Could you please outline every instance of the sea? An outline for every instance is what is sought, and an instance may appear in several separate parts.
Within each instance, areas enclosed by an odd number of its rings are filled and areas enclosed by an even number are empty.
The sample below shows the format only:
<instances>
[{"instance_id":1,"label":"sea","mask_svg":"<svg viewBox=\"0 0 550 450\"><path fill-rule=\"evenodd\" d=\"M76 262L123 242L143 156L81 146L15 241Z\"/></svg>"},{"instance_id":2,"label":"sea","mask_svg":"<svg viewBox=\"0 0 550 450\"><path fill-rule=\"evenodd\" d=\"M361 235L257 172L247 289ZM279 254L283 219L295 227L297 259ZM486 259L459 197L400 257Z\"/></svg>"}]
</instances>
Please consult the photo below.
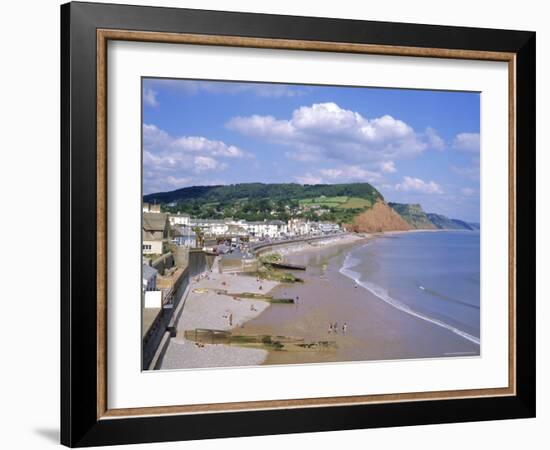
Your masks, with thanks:
<instances>
[{"instance_id":1,"label":"sea","mask_svg":"<svg viewBox=\"0 0 550 450\"><path fill-rule=\"evenodd\" d=\"M405 313L446 329L475 344L480 344L480 235L478 231L443 231L439 232L412 232L386 235L354 248L344 258L340 273L353 280L357 286L369 291L380 300Z\"/></svg>"}]
</instances>

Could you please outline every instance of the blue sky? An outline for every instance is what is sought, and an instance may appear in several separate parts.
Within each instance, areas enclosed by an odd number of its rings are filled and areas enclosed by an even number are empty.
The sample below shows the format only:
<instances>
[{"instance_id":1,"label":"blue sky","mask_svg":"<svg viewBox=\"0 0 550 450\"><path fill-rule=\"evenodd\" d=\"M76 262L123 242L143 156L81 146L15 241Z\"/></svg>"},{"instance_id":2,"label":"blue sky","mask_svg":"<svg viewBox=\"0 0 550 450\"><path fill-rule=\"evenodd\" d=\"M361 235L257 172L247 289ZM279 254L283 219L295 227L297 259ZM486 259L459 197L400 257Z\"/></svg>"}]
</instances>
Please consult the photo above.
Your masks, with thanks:
<instances>
[{"instance_id":1,"label":"blue sky","mask_svg":"<svg viewBox=\"0 0 550 450\"><path fill-rule=\"evenodd\" d=\"M369 88L159 79L145 78L143 82L143 194L172 190L187 186L249 182L295 182L303 184L369 182L381 191L387 201L420 203L425 210L471 221L479 221L479 165L480 97L478 93Z\"/></svg>"}]
</instances>

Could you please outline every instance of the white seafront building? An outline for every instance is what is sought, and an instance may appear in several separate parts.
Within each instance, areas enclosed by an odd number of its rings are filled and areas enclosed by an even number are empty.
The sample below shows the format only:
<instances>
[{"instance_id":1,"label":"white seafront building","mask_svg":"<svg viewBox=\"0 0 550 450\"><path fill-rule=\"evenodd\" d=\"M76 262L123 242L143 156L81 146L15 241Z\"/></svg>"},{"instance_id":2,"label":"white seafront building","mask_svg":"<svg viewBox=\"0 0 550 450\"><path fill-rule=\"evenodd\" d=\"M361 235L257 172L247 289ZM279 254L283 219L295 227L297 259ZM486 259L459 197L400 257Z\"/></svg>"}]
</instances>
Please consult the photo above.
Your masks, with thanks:
<instances>
[{"instance_id":1,"label":"white seafront building","mask_svg":"<svg viewBox=\"0 0 550 450\"><path fill-rule=\"evenodd\" d=\"M260 238L270 238L272 239L283 236L287 234L287 224L280 220L265 220L263 221L257 221L247 222L243 221L241 225L252 236Z\"/></svg>"},{"instance_id":2,"label":"white seafront building","mask_svg":"<svg viewBox=\"0 0 550 450\"><path fill-rule=\"evenodd\" d=\"M288 221L288 232L289 236L300 236L307 235L311 234L312 228L311 222L304 219L294 218Z\"/></svg>"},{"instance_id":3,"label":"white seafront building","mask_svg":"<svg viewBox=\"0 0 550 450\"><path fill-rule=\"evenodd\" d=\"M155 213L160 214L161 212L161 208L160 204L156 204L144 203L142 205L142 212L145 213Z\"/></svg>"},{"instance_id":4,"label":"white seafront building","mask_svg":"<svg viewBox=\"0 0 550 450\"><path fill-rule=\"evenodd\" d=\"M340 227L337 223L329 222L319 222L318 224L318 228L320 232L324 234L337 232L340 231Z\"/></svg>"},{"instance_id":5,"label":"white seafront building","mask_svg":"<svg viewBox=\"0 0 550 450\"><path fill-rule=\"evenodd\" d=\"M279 220L250 221L230 219L195 219L186 215L178 214L169 217L171 227L173 231L174 242L183 245L184 238L192 234L194 238L197 228L206 237L230 238L235 237L248 237L254 240L263 239L278 239L278 238L326 234L340 231L340 225L330 222L311 222L307 220L294 218L286 222Z\"/></svg>"},{"instance_id":6,"label":"white seafront building","mask_svg":"<svg viewBox=\"0 0 550 450\"><path fill-rule=\"evenodd\" d=\"M188 214L178 213L176 214L169 214L169 217L170 225L175 226L175 225L184 226L189 226L190 224L190 217Z\"/></svg>"},{"instance_id":7,"label":"white seafront building","mask_svg":"<svg viewBox=\"0 0 550 450\"><path fill-rule=\"evenodd\" d=\"M199 228L205 235L214 236L224 235L228 232L229 228L229 224L225 220L215 219L189 219L189 226L194 229L195 228Z\"/></svg>"}]
</instances>

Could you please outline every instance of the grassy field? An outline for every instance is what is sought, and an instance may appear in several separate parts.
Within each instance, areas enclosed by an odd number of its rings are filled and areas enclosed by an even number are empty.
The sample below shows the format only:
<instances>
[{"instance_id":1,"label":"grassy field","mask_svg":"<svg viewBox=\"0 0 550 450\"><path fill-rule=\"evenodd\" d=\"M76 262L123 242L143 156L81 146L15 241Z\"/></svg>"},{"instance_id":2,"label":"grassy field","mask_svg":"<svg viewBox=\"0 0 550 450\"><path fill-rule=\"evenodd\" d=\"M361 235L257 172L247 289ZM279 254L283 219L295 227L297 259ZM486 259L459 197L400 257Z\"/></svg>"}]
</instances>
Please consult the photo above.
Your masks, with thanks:
<instances>
[{"instance_id":1,"label":"grassy field","mask_svg":"<svg viewBox=\"0 0 550 450\"><path fill-rule=\"evenodd\" d=\"M348 199L348 201L340 205L339 204L339 208L345 209L362 208L367 208L371 206L371 202L369 200L361 198L356 197L352 197Z\"/></svg>"},{"instance_id":2,"label":"grassy field","mask_svg":"<svg viewBox=\"0 0 550 450\"><path fill-rule=\"evenodd\" d=\"M299 200L300 205L306 206L316 206L329 208L332 207L336 208L348 201L348 196L339 196L337 197L322 197L302 199Z\"/></svg>"},{"instance_id":3,"label":"grassy field","mask_svg":"<svg viewBox=\"0 0 550 450\"><path fill-rule=\"evenodd\" d=\"M299 200L300 205L306 206L307 205L312 206L316 206L328 208L347 209L358 209L367 208L371 206L371 202L367 199L356 197L340 196L335 197L319 197L315 198L303 199Z\"/></svg>"}]
</instances>

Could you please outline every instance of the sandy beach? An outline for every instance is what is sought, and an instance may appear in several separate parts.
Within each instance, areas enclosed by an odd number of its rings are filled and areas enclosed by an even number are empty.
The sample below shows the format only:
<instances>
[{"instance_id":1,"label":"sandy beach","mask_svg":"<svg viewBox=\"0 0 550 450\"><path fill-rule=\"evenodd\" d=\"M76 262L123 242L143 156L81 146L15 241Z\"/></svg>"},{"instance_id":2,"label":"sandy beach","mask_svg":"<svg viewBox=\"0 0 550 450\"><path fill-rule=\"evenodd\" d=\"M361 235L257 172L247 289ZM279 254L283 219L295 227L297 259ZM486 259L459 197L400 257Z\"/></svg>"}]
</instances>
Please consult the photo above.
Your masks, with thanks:
<instances>
[{"instance_id":1,"label":"sandy beach","mask_svg":"<svg viewBox=\"0 0 550 450\"><path fill-rule=\"evenodd\" d=\"M340 273L344 258L350 250L373 239L393 238L391 234L351 235L313 244L300 244L276 249L286 262L307 266L307 270L294 273L305 281L301 283L283 283L261 280L249 275L219 274L216 267L199 280L193 282L178 325L177 337L171 340L162 364L162 369L241 366L268 364L322 363L327 362L430 358L462 355L470 356L479 354L479 345L460 338L449 331L400 311L382 301L373 294L357 286L354 281ZM184 337L184 331L198 328L229 330L241 336L289 336L301 338L305 343L320 342L331 343L326 347L303 348L288 344L282 349L245 347L236 345L206 344L201 347ZM265 294L269 293L275 297L297 299L295 304L273 304L255 299L236 299L231 296L220 294L219 290ZM336 329L329 326L338 323Z\"/></svg>"},{"instance_id":2,"label":"sandy beach","mask_svg":"<svg viewBox=\"0 0 550 450\"><path fill-rule=\"evenodd\" d=\"M207 367L218 367L256 365L261 364L267 358L267 351L263 349L241 347L233 345L209 344L199 347L192 341L184 338L185 330L193 330L199 328L221 330L238 330L248 321L262 313L270 305L268 302L255 299L236 299L232 296L220 294L220 290L227 290L231 293L236 292L243 292L261 294L267 294L277 286L277 282L263 280L259 281L253 276L217 273L217 260L211 272L207 272L203 276L194 278L190 286L189 294L185 300L184 308L177 326L177 336L171 340L162 363L162 369L173 369Z\"/></svg>"},{"instance_id":3,"label":"sandy beach","mask_svg":"<svg viewBox=\"0 0 550 450\"><path fill-rule=\"evenodd\" d=\"M203 328L208 329L236 331L240 334L250 335L245 325L263 313L270 306L269 302L256 299L236 298L218 293L226 290L230 293L243 292L258 294L274 294L280 292L274 289L282 283L265 280L258 281L254 276L229 273L224 274L218 273L218 258L214 263L211 271L193 279L190 285L189 293L185 301L182 314L177 324L177 336L171 340L163 359L161 369L166 370L192 368L260 365L265 362L269 354L268 350L261 348L252 348L235 345L217 344L206 344L199 346L193 341L185 338L185 331ZM304 254L311 253L322 248L348 246L364 241L364 237L355 235L346 235L315 242L314 244L305 243L282 247L276 251L286 258L294 253ZM296 306L289 305L271 305L271 306L291 310ZM264 334L278 334L269 332Z\"/></svg>"},{"instance_id":4,"label":"sandy beach","mask_svg":"<svg viewBox=\"0 0 550 450\"><path fill-rule=\"evenodd\" d=\"M275 295L299 297L299 303L291 308L285 308L280 305L272 305L262 314L245 325L246 332L252 334L267 334L300 335L311 341L326 339L336 342L336 350L312 352L271 351L263 364L279 364L398 359L443 357L460 355L470 356L479 354L479 346L435 325L411 316L392 307L364 289L357 286L354 281L338 272L348 251L356 245L363 245L367 240L362 239L309 251L292 252L285 256L286 261L307 266L303 284L281 285L274 290ZM329 323L338 323L336 332L329 330ZM385 235L376 235L369 238L384 238ZM341 328L346 323L345 334Z\"/></svg>"}]
</instances>

